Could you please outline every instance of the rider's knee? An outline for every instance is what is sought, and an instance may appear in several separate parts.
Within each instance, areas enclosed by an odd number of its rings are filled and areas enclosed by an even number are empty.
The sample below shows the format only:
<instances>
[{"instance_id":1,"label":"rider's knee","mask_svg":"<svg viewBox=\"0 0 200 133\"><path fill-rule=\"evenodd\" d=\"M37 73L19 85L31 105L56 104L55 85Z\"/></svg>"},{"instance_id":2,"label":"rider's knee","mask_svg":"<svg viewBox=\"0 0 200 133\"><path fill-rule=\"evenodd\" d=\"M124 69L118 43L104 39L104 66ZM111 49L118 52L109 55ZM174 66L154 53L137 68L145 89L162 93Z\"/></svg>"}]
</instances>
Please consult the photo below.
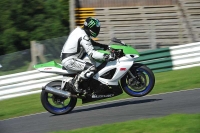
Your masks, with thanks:
<instances>
[{"instance_id":1,"label":"rider's knee","mask_svg":"<svg viewBox=\"0 0 200 133\"><path fill-rule=\"evenodd\" d=\"M93 64L86 62L84 69L85 70L95 71L94 72L96 71L96 68Z\"/></svg>"},{"instance_id":2,"label":"rider's knee","mask_svg":"<svg viewBox=\"0 0 200 133\"><path fill-rule=\"evenodd\" d=\"M86 70L81 73L81 77L86 78L86 79L92 77L94 74L96 70L96 68L93 64L86 62L86 64L84 70Z\"/></svg>"}]
</instances>

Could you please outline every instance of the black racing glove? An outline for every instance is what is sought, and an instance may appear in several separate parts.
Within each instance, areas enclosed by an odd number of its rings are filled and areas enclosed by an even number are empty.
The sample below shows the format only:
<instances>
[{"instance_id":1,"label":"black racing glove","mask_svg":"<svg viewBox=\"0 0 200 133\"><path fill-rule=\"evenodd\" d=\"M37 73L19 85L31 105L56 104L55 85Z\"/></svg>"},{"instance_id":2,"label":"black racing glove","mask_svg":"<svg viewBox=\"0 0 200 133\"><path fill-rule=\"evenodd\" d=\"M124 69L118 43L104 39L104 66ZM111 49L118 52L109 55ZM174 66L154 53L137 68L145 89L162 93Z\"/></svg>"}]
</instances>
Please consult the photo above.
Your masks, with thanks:
<instances>
[{"instance_id":1,"label":"black racing glove","mask_svg":"<svg viewBox=\"0 0 200 133\"><path fill-rule=\"evenodd\" d=\"M104 57L105 61L114 61L116 58L114 53L110 53L112 54L104 54Z\"/></svg>"}]
</instances>

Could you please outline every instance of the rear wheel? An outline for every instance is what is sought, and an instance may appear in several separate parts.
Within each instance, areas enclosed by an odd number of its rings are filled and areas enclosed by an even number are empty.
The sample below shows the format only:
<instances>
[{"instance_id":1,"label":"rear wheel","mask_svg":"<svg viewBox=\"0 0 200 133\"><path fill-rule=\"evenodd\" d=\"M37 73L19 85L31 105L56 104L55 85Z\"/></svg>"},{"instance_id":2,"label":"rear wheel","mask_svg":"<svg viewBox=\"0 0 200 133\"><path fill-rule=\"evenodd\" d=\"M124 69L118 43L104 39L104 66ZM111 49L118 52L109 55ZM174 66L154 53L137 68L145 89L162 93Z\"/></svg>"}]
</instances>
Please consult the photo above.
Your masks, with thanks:
<instances>
[{"instance_id":1,"label":"rear wheel","mask_svg":"<svg viewBox=\"0 0 200 133\"><path fill-rule=\"evenodd\" d=\"M42 90L41 95L41 102L44 108L49 112L53 114L59 115L69 113L75 106L77 102L77 98L73 97L65 98L49 93L44 90ZM47 86L57 88L55 89L60 89L61 87L61 85L62 81L53 81L49 83L48 82Z\"/></svg>"},{"instance_id":2,"label":"rear wheel","mask_svg":"<svg viewBox=\"0 0 200 133\"><path fill-rule=\"evenodd\" d=\"M138 97L140 97L148 94L149 93L150 93L154 86L155 82L155 77L152 71L147 66L140 64L134 64L128 72L121 80L121 84L122 88L125 92L131 96Z\"/></svg>"}]
</instances>

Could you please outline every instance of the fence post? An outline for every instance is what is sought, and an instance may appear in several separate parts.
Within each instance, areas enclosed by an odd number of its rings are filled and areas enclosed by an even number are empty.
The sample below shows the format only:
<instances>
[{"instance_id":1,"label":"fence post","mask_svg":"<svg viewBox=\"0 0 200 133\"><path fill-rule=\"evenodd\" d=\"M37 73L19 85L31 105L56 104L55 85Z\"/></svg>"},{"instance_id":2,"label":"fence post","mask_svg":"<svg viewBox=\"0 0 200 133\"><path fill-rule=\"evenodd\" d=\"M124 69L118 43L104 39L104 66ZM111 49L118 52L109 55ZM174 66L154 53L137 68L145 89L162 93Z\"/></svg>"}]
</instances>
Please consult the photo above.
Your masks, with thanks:
<instances>
[{"instance_id":1,"label":"fence post","mask_svg":"<svg viewBox=\"0 0 200 133\"><path fill-rule=\"evenodd\" d=\"M36 41L31 41L31 62L28 68L28 70L32 70L33 69L33 65L37 64L38 62L38 57L41 61L42 62L46 62L46 60L43 53L44 51L44 46L41 44L37 44Z\"/></svg>"},{"instance_id":2,"label":"fence post","mask_svg":"<svg viewBox=\"0 0 200 133\"><path fill-rule=\"evenodd\" d=\"M157 48L156 43L156 39L155 26L153 22L151 22L151 23L150 27L151 25L150 30L150 35L151 39L150 37L151 43L151 49L156 49Z\"/></svg>"},{"instance_id":3,"label":"fence post","mask_svg":"<svg viewBox=\"0 0 200 133\"><path fill-rule=\"evenodd\" d=\"M69 8L70 12L69 10L70 14L70 33L75 27L75 22L76 24L75 19L75 7L76 9L75 5L75 1L74 0L70 0L70 7Z\"/></svg>"}]
</instances>

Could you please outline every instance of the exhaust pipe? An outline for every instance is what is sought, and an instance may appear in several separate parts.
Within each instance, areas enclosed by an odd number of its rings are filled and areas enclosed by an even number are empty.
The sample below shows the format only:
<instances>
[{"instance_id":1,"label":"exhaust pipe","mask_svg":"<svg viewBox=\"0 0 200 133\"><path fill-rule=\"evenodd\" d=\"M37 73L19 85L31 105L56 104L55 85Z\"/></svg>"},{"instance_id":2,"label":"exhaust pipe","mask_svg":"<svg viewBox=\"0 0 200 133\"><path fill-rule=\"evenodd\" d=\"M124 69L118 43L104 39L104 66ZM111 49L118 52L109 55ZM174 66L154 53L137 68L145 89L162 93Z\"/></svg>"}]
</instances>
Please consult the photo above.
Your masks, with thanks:
<instances>
[{"instance_id":1,"label":"exhaust pipe","mask_svg":"<svg viewBox=\"0 0 200 133\"><path fill-rule=\"evenodd\" d=\"M50 93L53 94L66 98L67 98L72 96L70 92L56 89L52 87L48 86L44 87L43 86L43 90L45 90L45 91Z\"/></svg>"}]
</instances>

